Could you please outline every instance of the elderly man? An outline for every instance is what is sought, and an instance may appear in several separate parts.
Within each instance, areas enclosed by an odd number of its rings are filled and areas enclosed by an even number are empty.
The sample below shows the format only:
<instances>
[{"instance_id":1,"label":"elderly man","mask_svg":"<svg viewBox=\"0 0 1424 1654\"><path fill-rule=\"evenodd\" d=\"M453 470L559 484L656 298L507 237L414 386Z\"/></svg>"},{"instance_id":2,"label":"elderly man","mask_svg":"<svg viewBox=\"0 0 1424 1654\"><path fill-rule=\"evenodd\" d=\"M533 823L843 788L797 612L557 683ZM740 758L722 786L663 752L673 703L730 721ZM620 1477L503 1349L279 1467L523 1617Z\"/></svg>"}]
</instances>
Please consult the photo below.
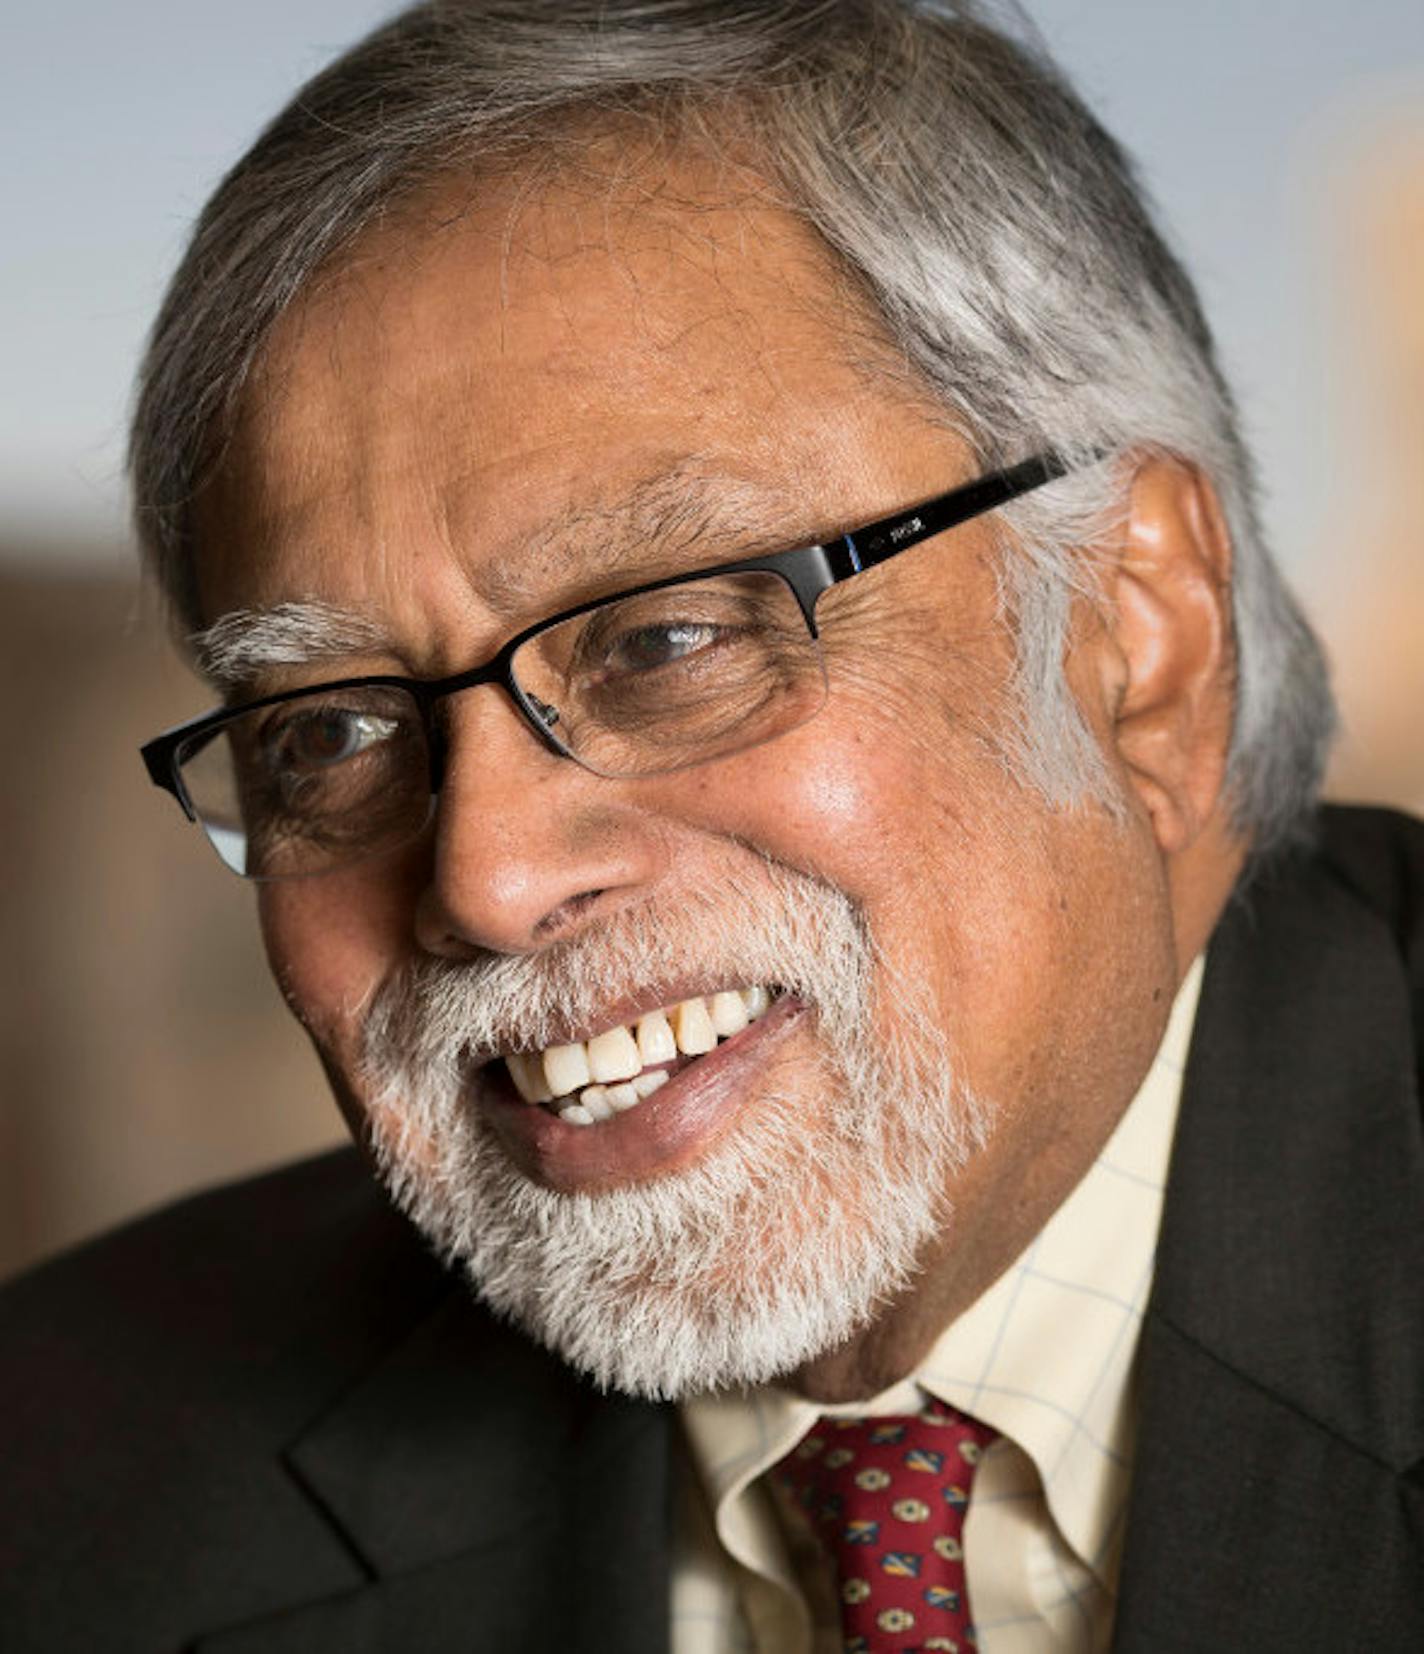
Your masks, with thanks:
<instances>
[{"instance_id":1,"label":"elderly man","mask_svg":"<svg viewBox=\"0 0 1424 1654\"><path fill-rule=\"evenodd\" d=\"M23 1510L3 1585L7 1649L952 1650L983 1651L1424 1646L1424 1403L1418 1023L1424 991L1424 834L1384 814L1314 813L1332 712L1319 654L1260 542L1248 466L1190 284L1148 221L1122 155L1043 59L962 4L447 0L403 13L303 90L208 205L155 330L135 422L134 471L142 538L221 709L149 744L148 768L254 890L272 966L398 1216L352 1151L195 1201L50 1267L9 1294L6 1429Z\"/></svg>"}]
</instances>

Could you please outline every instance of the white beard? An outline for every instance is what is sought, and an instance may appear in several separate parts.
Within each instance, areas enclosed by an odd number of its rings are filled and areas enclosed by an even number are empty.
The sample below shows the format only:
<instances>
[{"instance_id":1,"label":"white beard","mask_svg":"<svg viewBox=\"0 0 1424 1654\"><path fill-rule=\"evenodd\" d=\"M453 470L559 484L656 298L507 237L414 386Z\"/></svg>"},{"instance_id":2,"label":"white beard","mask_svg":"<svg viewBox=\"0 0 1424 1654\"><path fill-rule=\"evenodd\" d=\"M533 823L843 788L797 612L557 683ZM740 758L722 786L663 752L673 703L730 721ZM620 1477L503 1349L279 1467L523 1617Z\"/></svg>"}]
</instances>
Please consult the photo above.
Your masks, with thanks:
<instances>
[{"instance_id":1,"label":"white beard","mask_svg":"<svg viewBox=\"0 0 1424 1654\"><path fill-rule=\"evenodd\" d=\"M371 1138L391 1194L448 1260L460 1263L486 1302L601 1385L648 1397L672 1399L781 1377L846 1340L910 1283L925 1244L944 1230L951 1216L945 1192L982 1132L981 1111L956 1080L945 1035L921 1012L923 996L879 959L852 902L812 877L765 862L761 877L667 909L640 908L533 956L491 956L466 966L425 960L385 985L366 1014L363 1066ZM686 1169L600 1193L557 1193L518 1172L468 1095L470 1066L500 1050L541 1048L596 1017L609 1001L693 972L720 984L776 984L813 1008L820 1083L781 1090L774 1056L766 1065L765 1090L707 1155ZM877 980L899 1033L888 1046L873 1024Z\"/></svg>"}]
</instances>

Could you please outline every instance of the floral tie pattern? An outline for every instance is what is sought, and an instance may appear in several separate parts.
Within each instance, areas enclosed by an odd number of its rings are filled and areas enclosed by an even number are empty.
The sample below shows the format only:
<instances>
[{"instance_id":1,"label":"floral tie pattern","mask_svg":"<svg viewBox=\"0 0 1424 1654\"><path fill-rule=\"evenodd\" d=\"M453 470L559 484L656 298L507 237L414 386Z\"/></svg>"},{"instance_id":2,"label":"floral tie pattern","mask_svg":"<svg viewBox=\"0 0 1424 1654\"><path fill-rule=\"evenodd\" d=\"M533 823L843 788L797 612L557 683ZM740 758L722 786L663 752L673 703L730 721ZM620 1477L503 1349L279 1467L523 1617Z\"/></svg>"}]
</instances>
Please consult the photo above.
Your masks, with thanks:
<instances>
[{"instance_id":1,"label":"floral tie pattern","mask_svg":"<svg viewBox=\"0 0 1424 1654\"><path fill-rule=\"evenodd\" d=\"M846 1654L909 1654L920 1650L962 1654L975 1646L964 1573L962 1533L972 1480L982 1452L995 1437L992 1429L945 1405L931 1404L916 1415L874 1418L823 1418L774 1470L779 1482L806 1515L836 1564Z\"/></svg>"}]
</instances>

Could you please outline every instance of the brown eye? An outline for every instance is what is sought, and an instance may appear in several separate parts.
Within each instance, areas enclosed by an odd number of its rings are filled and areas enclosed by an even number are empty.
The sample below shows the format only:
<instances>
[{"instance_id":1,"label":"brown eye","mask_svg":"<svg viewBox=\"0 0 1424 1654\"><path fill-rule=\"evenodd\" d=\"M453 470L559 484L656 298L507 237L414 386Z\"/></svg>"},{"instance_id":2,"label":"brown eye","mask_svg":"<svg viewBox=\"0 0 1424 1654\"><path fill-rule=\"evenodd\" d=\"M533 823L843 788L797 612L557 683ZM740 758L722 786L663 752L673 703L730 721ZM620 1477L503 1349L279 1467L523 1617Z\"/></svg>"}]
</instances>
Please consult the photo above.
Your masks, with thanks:
<instances>
[{"instance_id":1,"label":"brown eye","mask_svg":"<svg viewBox=\"0 0 1424 1654\"><path fill-rule=\"evenodd\" d=\"M399 732L400 724L393 718L337 706L319 706L294 711L270 725L262 742L267 768L283 781L295 781L304 776L319 776L390 741Z\"/></svg>"},{"instance_id":2,"label":"brown eye","mask_svg":"<svg viewBox=\"0 0 1424 1654\"><path fill-rule=\"evenodd\" d=\"M269 764L280 773L299 774L331 769L392 738L400 728L395 720L370 713L333 707L302 710L282 721L270 734L266 745Z\"/></svg>"}]
</instances>

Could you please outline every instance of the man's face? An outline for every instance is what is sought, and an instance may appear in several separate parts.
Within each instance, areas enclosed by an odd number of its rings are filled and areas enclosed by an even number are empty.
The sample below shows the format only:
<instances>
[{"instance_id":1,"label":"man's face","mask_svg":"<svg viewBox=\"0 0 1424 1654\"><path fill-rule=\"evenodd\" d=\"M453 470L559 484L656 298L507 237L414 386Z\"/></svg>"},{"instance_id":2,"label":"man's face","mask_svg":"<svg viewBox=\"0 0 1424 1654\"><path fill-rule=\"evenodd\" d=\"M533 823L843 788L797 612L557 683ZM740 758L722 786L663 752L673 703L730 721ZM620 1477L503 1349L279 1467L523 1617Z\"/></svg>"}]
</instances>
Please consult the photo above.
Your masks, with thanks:
<instances>
[{"instance_id":1,"label":"man's face","mask_svg":"<svg viewBox=\"0 0 1424 1654\"><path fill-rule=\"evenodd\" d=\"M1053 811L1013 777L1012 643L996 599L997 522L981 518L827 594L818 611L830 696L814 720L768 744L677 774L621 782L597 777L544 749L495 687L448 701L450 759L434 826L408 851L319 877L260 887L263 932L282 988L315 1041L350 1119L367 1128L398 1192L494 1297L575 1362L626 1388L671 1392L803 1369L830 1347L867 1350L863 1372L884 1372L1014 1253L1091 1161L1148 1064L1176 982L1167 894L1150 831L1139 812ZM283 322L248 393L237 439L199 513L204 616L315 601L360 615L377 638L325 659L262 669L254 693L370 671L442 676L486 658L513 632L579 600L684 569L812 541L952 487L976 470L962 441L909 386L810 233L709 165L660 162L612 176L446 197L366 238L339 276ZM770 1012L607 1122L575 1126L514 1097L497 1054L583 1039L694 996L763 985L776 996ZM1068 664L1076 692L1109 748L1111 723L1091 637Z\"/></svg>"}]
</instances>

